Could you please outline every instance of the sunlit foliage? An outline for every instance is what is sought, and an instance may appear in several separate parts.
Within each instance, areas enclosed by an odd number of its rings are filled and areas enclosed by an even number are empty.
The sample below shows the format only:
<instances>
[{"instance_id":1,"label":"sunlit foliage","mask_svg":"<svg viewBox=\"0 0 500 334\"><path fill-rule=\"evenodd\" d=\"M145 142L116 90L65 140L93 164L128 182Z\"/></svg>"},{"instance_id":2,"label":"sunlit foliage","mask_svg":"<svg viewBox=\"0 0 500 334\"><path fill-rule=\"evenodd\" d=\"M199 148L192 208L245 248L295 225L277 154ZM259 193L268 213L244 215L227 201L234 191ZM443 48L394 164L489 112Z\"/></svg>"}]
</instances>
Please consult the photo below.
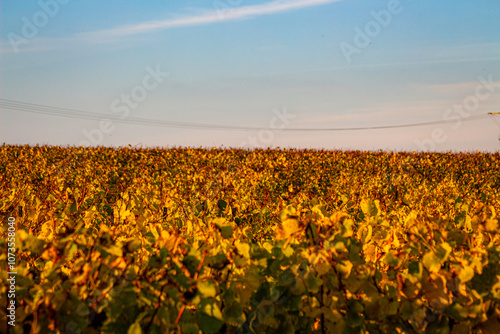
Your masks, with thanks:
<instances>
[{"instance_id":1,"label":"sunlit foliage","mask_svg":"<svg viewBox=\"0 0 500 334\"><path fill-rule=\"evenodd\" d=\"M14 216L17 222L17 308L15 334L31 330L35 333L283 333L500 333L500 296L500 154L486 154L349 152L306 150L134 149L4 146L0 148L0 213L4 223L0 228L2 235L7 234L7 217ZM1 269L0 292L5 295L7 273ZM1 253L0 266L6 268L6 253ZM0 312L4 318L6 306L2 298ZM7 241L2 237L0 245L5 250Z\"/></svg>"}]
</instances>

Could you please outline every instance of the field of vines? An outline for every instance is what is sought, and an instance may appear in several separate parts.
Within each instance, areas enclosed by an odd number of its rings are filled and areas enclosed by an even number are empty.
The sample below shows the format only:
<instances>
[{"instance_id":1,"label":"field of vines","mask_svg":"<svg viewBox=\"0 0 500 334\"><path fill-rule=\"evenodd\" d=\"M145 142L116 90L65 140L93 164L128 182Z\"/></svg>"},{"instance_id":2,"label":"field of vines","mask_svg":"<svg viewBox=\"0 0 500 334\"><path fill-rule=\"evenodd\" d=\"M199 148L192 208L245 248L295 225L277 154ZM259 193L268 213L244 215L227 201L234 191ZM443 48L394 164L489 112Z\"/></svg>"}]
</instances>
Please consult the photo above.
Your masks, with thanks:
<instances>
[{"instance_id":1,"label":"field of vines","mask_svg":"<svg viewBox=\"0 0 500 334\"><path fill-rule=\"evenodd\" d=\"M261 150L172 148L166 149L98 148L4 145L0 147L0 244L2 251L0 257L0 332L23 333L334 333L500 333L500 153L410 153L276 149ZM15 326L9 325L8 292L12 291L8 260L15 254Z\"/></svg>"}]
</instances>

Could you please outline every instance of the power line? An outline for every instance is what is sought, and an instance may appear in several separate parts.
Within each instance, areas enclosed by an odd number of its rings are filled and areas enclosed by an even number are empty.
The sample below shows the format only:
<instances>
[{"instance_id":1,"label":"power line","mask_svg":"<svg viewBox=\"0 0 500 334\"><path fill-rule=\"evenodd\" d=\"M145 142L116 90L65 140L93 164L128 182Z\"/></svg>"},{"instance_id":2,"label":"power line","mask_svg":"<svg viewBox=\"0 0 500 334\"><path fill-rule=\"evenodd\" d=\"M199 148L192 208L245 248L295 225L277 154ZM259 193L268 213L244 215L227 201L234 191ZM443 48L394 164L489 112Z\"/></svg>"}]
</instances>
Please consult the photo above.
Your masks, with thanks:
<instances>
[{"instance_id":1,"label":"power line","mask_svg":"<svg viewBox=\"0 0 500 334\"><path fill-rule=\"evenodd\" d=\"M495 115L500 115L500 112L492 112L488 113L488 114L495 123L500 127L500 122L496 117L495 119Z\"/></svg>"},{"instance_id":2,"label":"power line","mask_svg":"<svg viewBox=\"0 0 500 334\"><path fill-rule=\"evenodd\" d=\"M91 112L65 108L55 107L0 98L0 107L11 110L56 116L79 119L100 120L104 119L119 123L165 127L220 130L240 131L259 130L264 129L261 127L252 127L224 125L209 124L190 122L181 122L142 118L130 117L122 117L115 115L108 115ZM284 128L278 130L291 132L296 131L304 132L311 131L344 131L373 130L416 127L451 123L455 123L457 119L450 120L433 121L405 124L360 127L326 128ZM487 115L473 115L460 121L471 121L487 117Z\"/></svg>"},{"instance_id":3,"label":"power line","mask_svg":"<svg viewBox=\"0 0 500 334\"><path fill-rule=\"evenodd\" d=\"M26 103L12 100L0 99L0 107L12 110L65 117L72 118L94 120L101 120L106 119L115 122L130 124L134 124L156 126L189 128L229 129L240 130L253 129L246 127L236 127L220 125L201 124L197 123L180 122L149 119L130 117L122 117L115 115L107 115L79 110L47 106L38 104Z\"/></svg>"}]
</instances>

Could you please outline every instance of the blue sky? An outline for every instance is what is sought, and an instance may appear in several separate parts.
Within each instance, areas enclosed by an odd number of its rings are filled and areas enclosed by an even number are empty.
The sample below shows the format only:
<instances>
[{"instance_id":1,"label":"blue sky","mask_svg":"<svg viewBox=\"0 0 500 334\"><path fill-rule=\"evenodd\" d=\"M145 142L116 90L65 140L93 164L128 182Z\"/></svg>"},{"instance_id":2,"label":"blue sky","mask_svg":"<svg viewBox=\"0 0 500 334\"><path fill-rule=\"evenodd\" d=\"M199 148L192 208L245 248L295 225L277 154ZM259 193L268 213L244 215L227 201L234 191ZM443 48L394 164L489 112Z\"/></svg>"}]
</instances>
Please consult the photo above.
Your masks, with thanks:
<instances>
[{"instance_id":1,"label":"blue sky","mask_svg":"<svg viewBox=\"0 0 500 334\"><path fill-rule=\"evenodd\" d=\"M452 0L317 0L259 1L237 0L193 1L87 1L55 0L25 1L5 0L1 2L0 61L0 143L23 144L133 146L302 147L308 148L390 150L469 150L498 151L500 128L486 113L500 110L500 2L493 0L476 1ZM98 117L90 120L28 112L22 108L8 109L5 100L98 113ZM136 124L139 119L257 128L243 130L197 129ZM290 131L299 128L328 128L367 127L444 121L450 122L416 127L346 131Z\"/></svg>"}]
</instances>

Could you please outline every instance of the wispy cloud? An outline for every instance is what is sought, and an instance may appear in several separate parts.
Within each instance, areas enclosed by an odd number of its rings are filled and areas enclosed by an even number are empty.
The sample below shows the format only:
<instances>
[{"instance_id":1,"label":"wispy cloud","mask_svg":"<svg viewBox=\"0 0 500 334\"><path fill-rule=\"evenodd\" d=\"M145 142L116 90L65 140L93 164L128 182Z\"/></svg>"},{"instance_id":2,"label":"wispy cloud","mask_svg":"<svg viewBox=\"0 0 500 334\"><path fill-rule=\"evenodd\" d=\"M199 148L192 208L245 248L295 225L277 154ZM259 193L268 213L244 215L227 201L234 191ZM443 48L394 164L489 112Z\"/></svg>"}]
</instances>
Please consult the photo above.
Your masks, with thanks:
<instances>
[{"instance_id":1,"label":"wispy cloud","mask_svg":"<svg viewBox=\"0 0 500 334\"><path fill-rule=\"evenodd\" d=\"M129 44L130 40L130 36L150 33L171 28L205 25L254 18L259 16L277 14L282 12L323 5L339 2L344 0L274 0L261 4L236 7L218 8L214 4L214 9L210 10L195 8L184 8L192 12L189 14L179 15L175 17L166 19L119 26L112 28L85 32L70 36L55 38L35 38L29 41L31 45L21 47L19 52L26 53L68 49L87 43L109 45L109 41L126 40ZM9 55L14 55L18 53L13 50L8 42L4 41L0 41L0 54Z\"/></svg>"},{"instance_id":2,"label":"wispy cloud","mask_svg":"<svg viewBox=\"0 0 500 334\"><path fill-rule=\"evenodd\" d=\"M441 95L441 96L470 94L474 92L478 84L478 81L469 81L467 82L448 83L440 84L416 85L415 84L415 88L419 88L427 91L437 93ZM497 80L490 83L495 90L500 87L500 81Z\"/></svg>"},{"instance_id":3,"label":"wispy cloud","mask_svg":"<svg viewBox=\"0 0 500 334\"><path fill-rule=\"evenodd\" d=\"M274 0L267 3L256 5L243 6L229 9L218 10L214 10L194 15L180 17L157 21L146 22L133 25L127 25L109 29L83 33L79 36L85 39L91 39L108 38L126 36L148 33L161 30L178 27L193 26L240 20L251 18L264 15L269 15L287 11L339 2L343 0Z\"/></svg>"},{"instance_id":4,"label":"wispy cloud","mask_svg":"<svg viewBox=\"0 0 500 334\"><path fill-rule=\"evenodd\" d=\"M31 40L25 45L21 45L17 51L13 48L10 42L4 41L0 41L0 55L7 55L14 56L24 53L30 53L50 51L64 49L70 46L78 46L77 41L71 38L44 38L38 37Z\"/></svg>"}]
</instances>

